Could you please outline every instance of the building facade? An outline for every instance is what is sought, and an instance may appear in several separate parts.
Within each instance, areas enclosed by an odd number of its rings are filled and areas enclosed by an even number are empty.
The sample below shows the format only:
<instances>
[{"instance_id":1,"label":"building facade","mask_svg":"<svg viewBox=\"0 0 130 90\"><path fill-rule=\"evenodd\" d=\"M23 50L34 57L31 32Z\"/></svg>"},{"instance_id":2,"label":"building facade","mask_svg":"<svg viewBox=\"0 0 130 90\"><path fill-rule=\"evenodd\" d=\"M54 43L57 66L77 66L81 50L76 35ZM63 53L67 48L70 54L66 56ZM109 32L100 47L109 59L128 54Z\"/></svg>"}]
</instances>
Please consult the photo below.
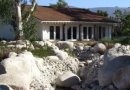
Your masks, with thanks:
<instances>
[{"instance_id":1,"label":"building facade","mask_svg":"<svg viewBox=\"0 0 130 90\"><path fill-rule=\"evenodd\" d=\"M111 39L112 35L112 32L114 28L115 23L114 21L109 19L106 17L101 16L86 9L74 8L55 9L54 9L50 7L39 7L38 6L37 11L35 14L35 16L39 22L39 27L40 27L38 31L39 38L43 40L69 40L73 41L78 40L100 40L104 38L106 38Z\"/></svg>"},{"instance_id":2,"label":"building facade","mask_svg":"<svg viewBox=\"0 0 130 90\"><path fill-rule=\"evenodd\" d=\"M75 22L66 22L62 21L64 22L42 22L40 27L41 27L38 32L40 33L37 35L41 36L39 38L43 40L68 40L72 41L81 40L88 40L86 41L93 40L100 40L106 38L111 39L112 35L113 25L111 24L97 23L99 24L95 23L92 23L78 22L79 21Z\"/></svg>"}]
</instances>

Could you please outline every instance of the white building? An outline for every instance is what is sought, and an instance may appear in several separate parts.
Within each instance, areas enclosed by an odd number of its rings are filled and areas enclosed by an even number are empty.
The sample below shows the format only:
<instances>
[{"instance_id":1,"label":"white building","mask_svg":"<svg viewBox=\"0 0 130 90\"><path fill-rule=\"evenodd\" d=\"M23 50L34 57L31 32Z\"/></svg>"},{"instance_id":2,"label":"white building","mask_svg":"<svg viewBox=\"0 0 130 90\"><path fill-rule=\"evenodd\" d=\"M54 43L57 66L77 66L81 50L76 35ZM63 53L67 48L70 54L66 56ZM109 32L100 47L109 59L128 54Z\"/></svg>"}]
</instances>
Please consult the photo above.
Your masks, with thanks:
<instances>
[{"instance_id":1,"label":"white building","mask_svg":"<svg viewBox=\"0 0 130 90\"><path fill-rule=\"evenodd\" d=\"M74 8L73 8L55 9L50 7L38 7L34 15L38 20L39 22L39 27L40 27L38 31L39 38L42 40L99 40L104 38L108 38L111 39L112 35L112 33L113 27L115 23L114 21L102 16L101 16L86 9Z\"/></svg>"}]
</instances>

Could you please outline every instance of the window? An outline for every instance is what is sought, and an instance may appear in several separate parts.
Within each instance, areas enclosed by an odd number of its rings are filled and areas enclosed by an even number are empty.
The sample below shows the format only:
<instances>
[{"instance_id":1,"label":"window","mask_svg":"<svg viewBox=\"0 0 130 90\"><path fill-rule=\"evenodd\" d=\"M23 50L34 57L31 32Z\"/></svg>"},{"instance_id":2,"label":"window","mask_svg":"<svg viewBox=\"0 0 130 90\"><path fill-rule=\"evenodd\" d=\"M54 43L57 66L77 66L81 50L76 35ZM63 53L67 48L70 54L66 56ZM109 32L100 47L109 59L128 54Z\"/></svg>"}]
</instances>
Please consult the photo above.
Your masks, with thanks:
<instances>
[{"instance_id":1,"label":"window","mask_svg":"<svg viewBox=\"0 0 130 90\"><path fill-rule=\"evenodd\" d=\"M87 27L83 27L83 39L87 39Z\"/></svg>"},{"instance_id":2,"label":"window","mask_svg":"<svg viewBox=\"0 0 130 90\"><path fill-rule=\"evenodd\" d=\"M73 39L76 39L77 37L77 27L73 27Z\"/></svg>"},{"instance_id":3,"label":"window","mask_svg":"<svg viewBox=\"0 0 130 90\"><path fill-rule=\"evenodd\" d=\"M67 31L68 39L71 39L71 35L72 35L71 31L71 27L69 27Z\"/></svg>"},{"instance_id":4,"label":"window","mask_svg":"<svg viewBox=\"0 0 130 90\"><path fill-rule=\"evenodd\" d=\"M57 40L60 39L60 27L58 26L56 26L56 38Z\"/></svg>"},{"instance_id":5,"label":"window","mask_svg":"<svg viewBox=\"0 0 130 90\"><path fill-rule=\"evenodd\" d=\"M50 39L54 39L52 40L56 39L59 40L60 38L60 26L50 26Z\"/></svg>"},{"instance_id":6,"label":"window","mask_svg":"<svg viewBox=\"0 0 130 90\"><path fill-rule=\"evenodd\" d=\"M104 38L105 36L105 30L106 32L105 27L103 27L102 29L103 35Z\"/></svg>"},{"instance_id":7,"label":"window","mask_svg":"<svg viewBox=\"0 0 130 90\"><path fill-rule=\"evenodd\" d=\"M102 31L100 26L99 29L99 33L98 31L99 37L100 40L102 37L102 33L101 35Z\"/></svg>"},{"instance_id":8,"label":"window","mask_svg":"<svg viewBox=\"0 0 130 90\"><path fill-rule=\"evenodd\" d=\"M88 33L89 37L87 38L91 39L92 37L92 27L88 27Z\"/></svg>"},{"instance_id":9,"label":"window","mask_svg":"<svg viewBox=\"0 0 130 90\"><path fill-rule=\"evenodd\" d=\"M50 39L54 39L54 26L50 26Z\"/></svg>"}]
</instances>

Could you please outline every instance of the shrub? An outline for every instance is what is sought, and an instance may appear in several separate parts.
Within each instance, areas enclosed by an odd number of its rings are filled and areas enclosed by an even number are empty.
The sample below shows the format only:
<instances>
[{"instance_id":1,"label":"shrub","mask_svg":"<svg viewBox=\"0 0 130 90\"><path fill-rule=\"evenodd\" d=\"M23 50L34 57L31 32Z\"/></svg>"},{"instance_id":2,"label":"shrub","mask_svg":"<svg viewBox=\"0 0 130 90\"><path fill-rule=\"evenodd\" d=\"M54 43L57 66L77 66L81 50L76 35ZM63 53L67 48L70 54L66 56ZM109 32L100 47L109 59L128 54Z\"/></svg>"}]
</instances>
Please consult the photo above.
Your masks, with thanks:
<instances>
[{"instance_id":1,"label":"shrub","mask_svg":"<svg viewBox=\"0 0 130 90\"><path fill-rule=\"evenodd\" d=\"M120 37L115 37L111 39L103 39L99 42L105 43L103 44L107 45L105 44L109 45L117 43L122 43L120 44L126 45L130 44L130 37L128 36L124 36Z\"/></svg>"},{"instance_id":2,"label":"shrub","mask_svg":"<svg viewBox=\"0 0 130 90\"><path fill-rule=\"evenodd\" d=\"M54 55L55 55L54 52L51 47L45 46L44 47L38 48L34 50L31 50L31 52L32 52L34 56L43 57Z\"/></svg>"}]
</instances>

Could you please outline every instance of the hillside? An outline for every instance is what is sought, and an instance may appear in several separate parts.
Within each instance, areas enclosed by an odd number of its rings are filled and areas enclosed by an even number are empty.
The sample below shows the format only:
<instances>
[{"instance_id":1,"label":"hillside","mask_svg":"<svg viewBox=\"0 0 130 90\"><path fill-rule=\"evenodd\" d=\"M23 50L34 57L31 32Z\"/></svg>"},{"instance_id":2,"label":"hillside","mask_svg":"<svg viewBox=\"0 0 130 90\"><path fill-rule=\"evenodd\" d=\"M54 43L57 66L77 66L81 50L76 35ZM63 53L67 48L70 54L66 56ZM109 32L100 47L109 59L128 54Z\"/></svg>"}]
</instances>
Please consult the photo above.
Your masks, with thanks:
<instances>
[{"instance_id":1,"label":"hillside","mask_svg":"<svg viewBox=\"0 0 130 90\"><path fill-rule=\"evenodd\" d=\"M109 15L110 16L114 16L114 14L112 14L116 11L115 10L119 9L123 12L125 13L123 14L129 14L130 12L130 7L98 7L96 8L87 8L90 10L94 12L96 12L98 10L107 11Z\"/></svg>"}]
</instances>

